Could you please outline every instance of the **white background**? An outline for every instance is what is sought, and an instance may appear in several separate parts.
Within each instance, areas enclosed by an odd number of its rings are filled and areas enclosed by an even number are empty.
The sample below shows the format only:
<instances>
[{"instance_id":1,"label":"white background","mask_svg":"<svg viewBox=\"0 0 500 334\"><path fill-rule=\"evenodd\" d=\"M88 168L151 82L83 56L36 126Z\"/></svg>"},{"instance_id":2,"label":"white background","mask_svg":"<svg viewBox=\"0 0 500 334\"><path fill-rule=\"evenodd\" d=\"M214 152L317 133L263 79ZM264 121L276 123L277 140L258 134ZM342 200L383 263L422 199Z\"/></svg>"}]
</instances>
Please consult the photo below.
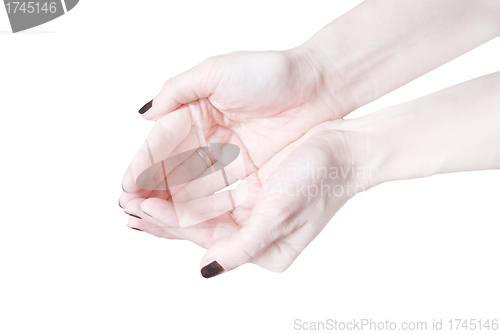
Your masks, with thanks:
<instances>
[{"instance_id":1,"label":"white background","mask_svg":"<svg viewBox=\"0 0 500 334\"><path fill-rule=\"evenodd\" d=\"M4 8L0 8L0 136L1 140L0 333L293 333L294 320L310 321L372 319L379 321L428 321L455 318L500 318L499 223L500 171L460 173L382 185L351 199L286 273L274 274L251 264L210 280L200 277L198 264L205 250L186 242L162 240L126 227L127 217L117 205L123 171L153 124L141 118L136 111L154 96L166 79L185 70L212 55L238 50L286 49L301 44L326 24L356 5L359 1L152 1L83 1L65 16L23 33L12 35ZM369 105L354 112L351 118L434 92L460 82L500 70L500 38L478 48Z\"/></svg>"}]
</instances>

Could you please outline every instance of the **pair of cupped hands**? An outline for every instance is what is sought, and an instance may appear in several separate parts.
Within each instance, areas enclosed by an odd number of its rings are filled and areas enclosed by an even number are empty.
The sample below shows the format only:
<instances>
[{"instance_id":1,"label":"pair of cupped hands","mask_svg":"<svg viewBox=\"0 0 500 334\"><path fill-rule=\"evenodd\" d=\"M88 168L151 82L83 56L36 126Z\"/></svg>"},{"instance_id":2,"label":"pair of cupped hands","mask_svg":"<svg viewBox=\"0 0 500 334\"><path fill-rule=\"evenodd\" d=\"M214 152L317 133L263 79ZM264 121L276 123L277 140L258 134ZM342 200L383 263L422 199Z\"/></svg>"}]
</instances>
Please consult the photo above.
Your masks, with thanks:
<instances>
[{"instance_id":1,"label":"pair of cupped hands","mask_svg":"<svg viewBox=\"0 0 500 334\"><path fill-rule=\"evenodd\" d=\"M200 264L203 277L211 277L250 262L269 270L280 272L286 270L303 250L320 232L340 208L354 195L377 184L378 180L366 173L362 178L348 171L363 167L363 148L357 130L341 118L352 111L347 100L352 100L349 89L332 86L330 80L326 80L321 69L298 48L286 51L266 52L240 52L209 58L190 70L166 81L158 95L140 110L143 118L156 122L145 143L133 159L126 172L122 183L123 191L118 204L130 215L128 226L162 238L187 240L208 249ZM141 188L137 181L139 174L153 164L151 151L161 151L164 157L201 146L198 135L191 133L196 119L206 142L235 144L240 150L239 155L244 167L243 175L231 172L231 164L225 168L226 183L211 181L208 177L170 189ZM164 175L189 172L195 177L210 169L205 155L196 151L177 162L177 166L163 168ZM186 204L203 214L222 209L229 198L232 204L231 209L217 216L186 227L181 224L176 204ZM224 189L227 183L233 183L239 179L244 179L233 190ZM159 186L165 183L164 177L157 177L152 182ZM187 159L193 162L187 167L179 168Z\"/></svg>"}]
</instances>

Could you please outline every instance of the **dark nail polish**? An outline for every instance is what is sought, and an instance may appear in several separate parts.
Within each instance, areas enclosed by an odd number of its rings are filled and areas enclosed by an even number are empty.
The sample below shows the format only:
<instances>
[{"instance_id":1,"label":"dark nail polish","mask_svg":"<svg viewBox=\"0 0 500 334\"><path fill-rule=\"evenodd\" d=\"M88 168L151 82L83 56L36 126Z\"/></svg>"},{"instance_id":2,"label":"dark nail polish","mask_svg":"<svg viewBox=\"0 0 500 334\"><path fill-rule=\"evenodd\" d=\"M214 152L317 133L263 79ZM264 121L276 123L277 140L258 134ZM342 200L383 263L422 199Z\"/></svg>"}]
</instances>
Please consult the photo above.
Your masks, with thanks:
<instances>
[{"instance_id":1,"label":"dark nail polish","mask_svg":"<svg viewBox=\"0 0 500 334\"><path fill-rule=\"evenodd\" d=\"M131 215L129 216L139 219L143 219L140 217L135 215L125 212L126 214Z\"/></svg>"},{"instance_id":2,"label":"dark nail polish","mask_svg":"<svg viewBox=\"0 0 500 334\"><path fill-rule=\"evenodd\" d=\"M123 208L120 203L120 198L118 201L119 207L123 209Z\"/></svg>"},{"instance_id":3,"label":"dark nail polish","mask_svg":"<svg viewBox=\"0 0 500 334\"><path fill-rule=\"evenodd\" d=\"M139 111L140 114L144 114L145 113L152 107L152 102L154 101L149 101L151 102L146 103Z\"/></svg>"},{"instance_id":4,"label":"dark nail polish","mask_svg":"<svg viewBox=\"0 0 500 334\"><path fill-rule=\"evenodd\" d=\"M214 261L212 262L201 269L201 275L205 278L210 278L218 275L224 272L224 268L216 261Z\"/></svg>"},{"instance_id":5,"label":"dark nail polish","mask_svg":"<svg viewBox=\"0 0 500 334\"><path fill-rule=\"evenodd\" d=\"M128 226L130 227L129 228L140 231L144 231L143 230L133 227Z\"/></svg>"}]
</instances>

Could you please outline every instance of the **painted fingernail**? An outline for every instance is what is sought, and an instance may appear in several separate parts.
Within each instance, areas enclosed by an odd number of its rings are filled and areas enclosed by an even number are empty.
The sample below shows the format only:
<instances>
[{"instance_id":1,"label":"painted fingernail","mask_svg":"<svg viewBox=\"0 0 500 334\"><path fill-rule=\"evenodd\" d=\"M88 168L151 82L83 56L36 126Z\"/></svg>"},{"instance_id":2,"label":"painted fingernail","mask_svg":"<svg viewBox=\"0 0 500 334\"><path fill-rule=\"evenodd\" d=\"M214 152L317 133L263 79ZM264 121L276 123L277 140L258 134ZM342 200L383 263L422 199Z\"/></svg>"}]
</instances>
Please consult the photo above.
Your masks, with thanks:
<instances>
[{"instance_id":1,"label":"painted fingernail","mask_svg":"<svg viewBox=\"0 0 500 334\"><path fill-rule=\"evenodd\" d=\"M126 214L131 215L129 216L139 219L143 219L140 217L135 215L125 212Z\"/></svg>"},{"instance_id":2,"label":"painted fingernail","mask_svg":"<svg viewBox=\"0 0 500 334\"><path fill-rule=\"evenodd\" d=\"M123 208L120 203L120 198L118 201L119 207L123 209Z\"/></svg>"},{"instance_id":3,"label":"painted fingernail","mask_svg":"<svg viewBox=\"0 0 500 334\"><path fill-rule=\"evenodd\" d=\"M153 103L152 99L151 101L145 104L139 111L140 114L144 114L145 113L152 107L152 101Z\"/></svg>"},{"instance_id":4,"label":"painted fingernail","mask_svg":"<svg viewBox=\"0 0 500 334\"><path fill-rule=\"evenodd\" d=\"M212 262L201 269L201 275L205 278L210 278L218 275L224 272L224 268L216 261L214 261Z\"/></svg>"},{"instance_id":5,"label":"painted fingernail","mask_svg":"<svg viewBox=\"0 0 500 334\"><path fill-rule=\"evenodd\" d=\"M134 227L128 226L129 228L140 231L144 231L140 229Z\"/></svg>"}]
</instances>

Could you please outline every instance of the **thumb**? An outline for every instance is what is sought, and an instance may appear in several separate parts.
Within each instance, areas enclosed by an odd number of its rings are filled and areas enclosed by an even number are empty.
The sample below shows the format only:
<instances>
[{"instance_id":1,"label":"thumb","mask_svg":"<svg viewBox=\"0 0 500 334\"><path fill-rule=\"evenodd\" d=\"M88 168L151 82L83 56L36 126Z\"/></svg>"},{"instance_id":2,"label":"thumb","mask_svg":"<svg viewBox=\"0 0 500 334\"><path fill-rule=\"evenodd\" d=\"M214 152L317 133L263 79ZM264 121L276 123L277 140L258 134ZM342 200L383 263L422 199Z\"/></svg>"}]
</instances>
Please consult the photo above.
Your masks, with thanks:
<instances>
[{"instance_id":1,"label":"thumb","mask_svg":"<svg viewBox=\"0 0 500 334\"><path fill-rule=\"evenodd\" d=\"M141 108L139 112L143 117L149 120L156 120L180 107L180 106L197 100L202 98L206 98L210 96L216 88L218 80L217 75L218 71L213 71L216 64L215 57L207 59L191 69L167 80L164 84L160 92L156 97Z\"/></svg>"},{"instance_id":2,"label":"thumb","mask_svg":"<svg viewBox=\"0 0 500 334\"><path fill-rule=\"evenodd\" d=\"M218 275L226 271L232 270L244 264L251 262L255 258L274 241L272 237L272 233L267 229L262 226L250 225L246 225L237 232L228 237L218 241L210 247L201 261L202 268L201 273L203 277L208 278Z\"/></svg>"},{"instance_id":3,"label":"thumb","mask_svg":"<svg viewBox=\"0 0 500 334\"><path fill-rule=\"evenodd\" d=\"M279 250L277 246L277 241L290 232L288 221L288 215L285 215L279 210L260 209L256 207L252 215L247 222L241 229L227 237L216 242L210 246L201 261L201 273L203 277L209 278L234 269L249 262L256 262L257 258L264 252L270 249L274 251ZM279 258L278 255L275 260Z\"/></svg>"}]
</instances>

